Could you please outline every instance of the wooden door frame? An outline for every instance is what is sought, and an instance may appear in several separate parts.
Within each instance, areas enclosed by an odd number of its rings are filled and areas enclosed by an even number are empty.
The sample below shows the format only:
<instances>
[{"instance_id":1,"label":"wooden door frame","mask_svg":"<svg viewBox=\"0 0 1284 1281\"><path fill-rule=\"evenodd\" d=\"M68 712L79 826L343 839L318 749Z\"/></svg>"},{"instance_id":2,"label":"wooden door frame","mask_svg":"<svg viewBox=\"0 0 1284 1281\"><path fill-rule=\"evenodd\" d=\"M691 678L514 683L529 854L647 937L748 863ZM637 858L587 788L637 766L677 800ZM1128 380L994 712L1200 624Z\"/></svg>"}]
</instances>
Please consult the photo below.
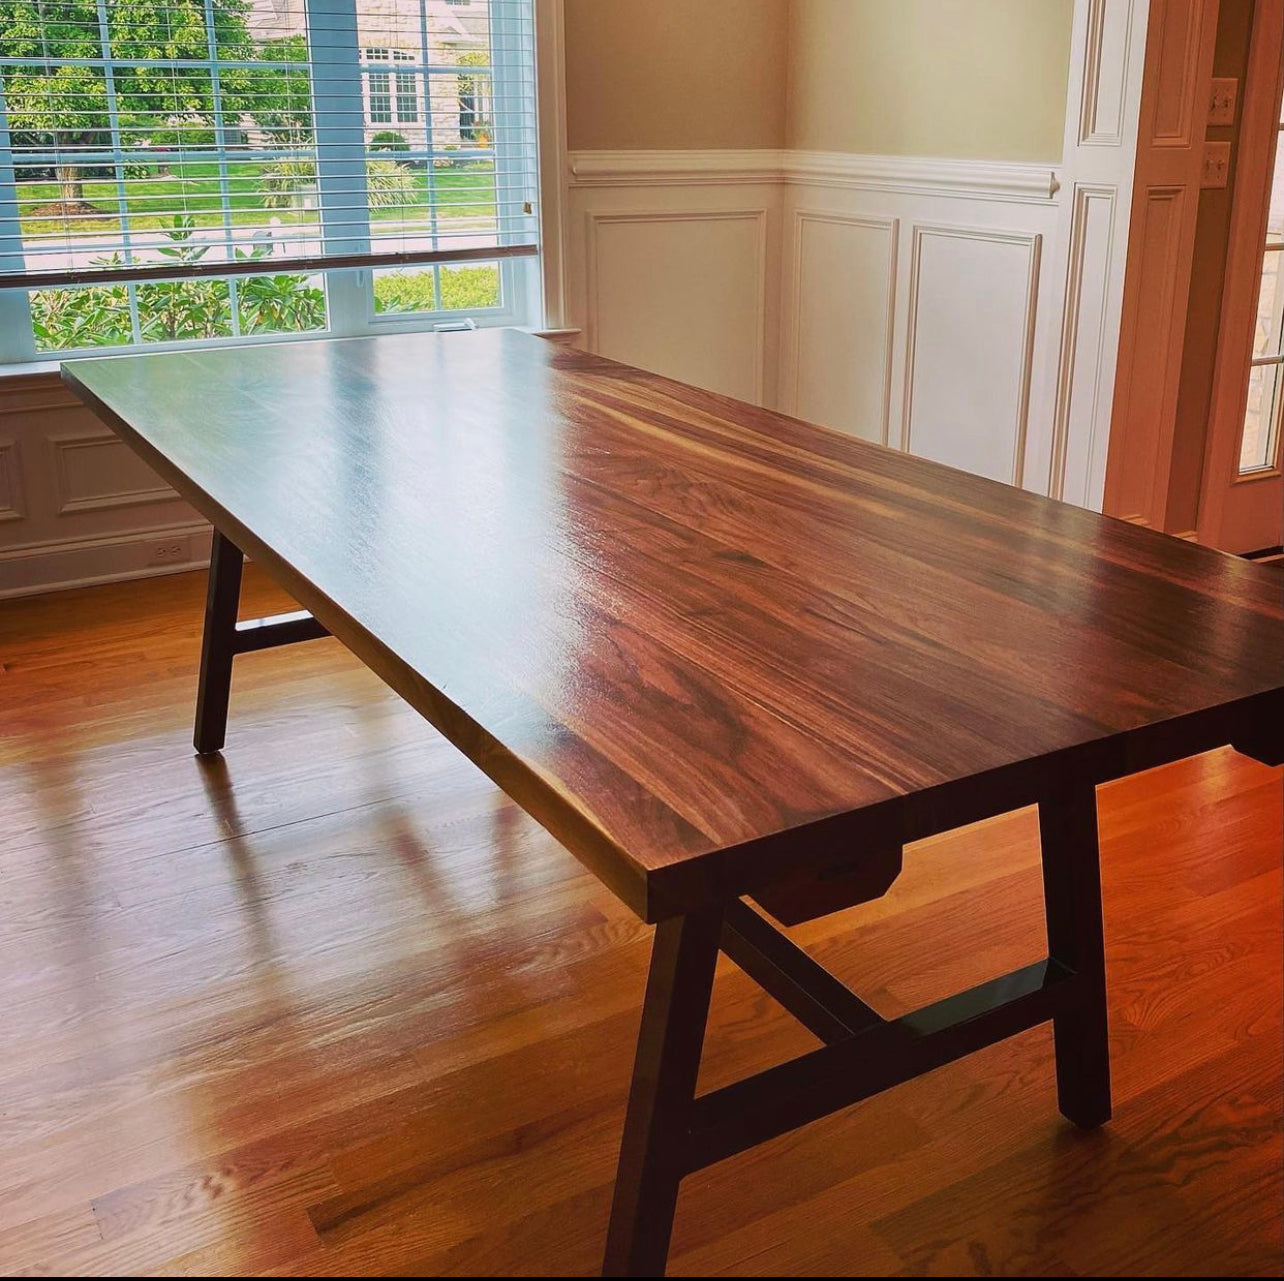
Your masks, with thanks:
<instances>
[{"instance_id":1,"label":"wooden door frame","mask_svg":"<svg viewBox=\"0 0 1284 1281\"><path fill-rule=\"evenodd\" d=\"M1239 535L1236 526L1246 530L1268 513L1257 513L1256 506L1279 506L1284 442L1277 441L1275 467L1240 477L1239 454L1249 386L1248 374L1253 348L1262 253L1266 238L1270 198L1270 182L1263 188L1260 169L1254 164L1239 163L1232 195L1231 222L1222 306L1221 336L1218 345L1201 491L1197 532L1200 541L1241 551L1257 550L1237 543L1256 540ZM1284 93L1284 0L1256 0L1239 140L1240 158L1269 154L1278 129L1281 98ZM1251 508L1248 512L1232 512L1233 499Z\"/></svg>"}]
</instances>

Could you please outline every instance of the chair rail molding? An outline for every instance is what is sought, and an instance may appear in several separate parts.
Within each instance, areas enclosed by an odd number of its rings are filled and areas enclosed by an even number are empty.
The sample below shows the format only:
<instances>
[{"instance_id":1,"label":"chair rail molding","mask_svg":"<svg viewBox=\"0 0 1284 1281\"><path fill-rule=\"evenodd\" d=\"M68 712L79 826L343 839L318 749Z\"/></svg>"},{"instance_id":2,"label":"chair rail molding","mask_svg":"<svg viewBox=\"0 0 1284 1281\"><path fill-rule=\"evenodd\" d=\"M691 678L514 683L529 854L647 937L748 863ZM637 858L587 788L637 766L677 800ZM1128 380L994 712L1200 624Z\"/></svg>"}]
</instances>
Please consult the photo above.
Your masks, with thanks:
<instances>
[{"instance_id":1,"label":"chair rail molding","mask_svg":"<svg viewBox=\"0 0 1284 1281\"><path fill-rule=\"evenodd\" d=\"M688 150L578 151L567 154L568 185L573 188L597 186L701 186L750 183L796 183L995 200L1046 203L1053 201L1061 184L1056 164L1028 164L797 150Z\"/></svg>"}]
</instances>

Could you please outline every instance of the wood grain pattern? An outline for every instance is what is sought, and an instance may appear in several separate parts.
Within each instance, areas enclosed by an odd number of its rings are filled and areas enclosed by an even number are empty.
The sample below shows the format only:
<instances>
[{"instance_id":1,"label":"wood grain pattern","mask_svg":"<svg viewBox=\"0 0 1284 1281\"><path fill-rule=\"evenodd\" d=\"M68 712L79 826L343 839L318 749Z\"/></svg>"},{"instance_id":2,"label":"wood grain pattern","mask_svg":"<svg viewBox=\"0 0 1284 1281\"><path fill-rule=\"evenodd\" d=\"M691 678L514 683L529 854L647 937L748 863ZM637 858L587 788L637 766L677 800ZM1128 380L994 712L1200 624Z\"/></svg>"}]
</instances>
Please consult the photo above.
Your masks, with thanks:
<instances>
[{"instance_id":1,"label":"wood grain pattern","mask_svg":"<svg viewBox=\"0 0 1284 1281\"><path fill-rule=\"evenodd\" d=\"M1098 781L1229 742L1284 689L1284 600L1267 570L518 333L491 332L315 342L67 363L63 375L144 457L647 920L658 919L807 871L1036 801L1051 770Z\"/></svg>"},{"instance_id":2,"label":"wood grain pattern","mask_svg":"<svg viewBox=\"0 0 1284 1281\"><path fill-rule=\"evenodd\" d=\"M191 692L199 655L203 575L184 575L0 604L0 974L0 1273L22 1275L591 1275L599 1266L651 931L334 640L238 659L234 753L208 764L190 754ZM673 1275L1279 1275L1284 1258L1281 870L1284 775L1223 749L1110 785L1099 792L1116 1118L1103 1132L1084 1136L1057 1117L1050 1029L1038 1028L693 1177L683 1187L670 1270ZM793 931L791 936L891 1018L1045 954L1035 812L1025 810L907 848L904 873L884 899ZM716 1089L816 1043L729 962L719 966L701 1088ZM246 609L270 615L291 604L249 565Z\"/></svg>"}]
</instances>

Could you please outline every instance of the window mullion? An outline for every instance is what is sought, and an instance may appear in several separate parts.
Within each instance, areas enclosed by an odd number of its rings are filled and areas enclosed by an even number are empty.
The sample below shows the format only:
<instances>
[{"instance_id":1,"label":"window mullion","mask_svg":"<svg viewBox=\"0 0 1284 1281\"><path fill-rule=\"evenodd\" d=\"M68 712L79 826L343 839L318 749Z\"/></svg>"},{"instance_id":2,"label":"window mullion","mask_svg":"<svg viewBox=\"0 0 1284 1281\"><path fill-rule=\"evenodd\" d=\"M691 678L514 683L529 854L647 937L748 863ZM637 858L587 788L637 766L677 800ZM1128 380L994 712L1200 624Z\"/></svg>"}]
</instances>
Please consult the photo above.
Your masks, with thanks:
<instances>
[{"instance_id":1,"label":"window mullion","mask_svg":"<svg viewBox=\"0 0 1284 1281\"><path fill-rule=\"evenodd\" d=\"M234 237L228 161L228 141L224 111L215 22L214 0L204 0L204 7L211 81L211 104L213 110L219 193L224 237L224 254L230 260L234 255ZM231 331L237 337L240 333L238 288L236 278L231 278L227 284Z\"/></svg>"},{"instance_id":2,"label":"window mullion","mask_svg":"<svg viewBox=\"0 0 1284 1281\"><path fill-rule=\"evenodd\" d=\"M310 0L307 9L312 68L314 139L323 249L327 254L361 255L370 253L369 210L365 160L364 104L356 0ZM359 332L366 327L367 311L365 288L368 271L331 271L328 280L331 331L339 334Z\"/></svg>"},{"instance_id":3,"label":"window mullion","mask_svg":"<svg viewBox=\"0 0 1284 1281\"><path fill-rule=\"evenodd\" d=\"M0 77L0 271L20 272L26 268L21 230L20 215L2 77ZM24 363L37 359L28 291L24 289L0 289L0 363Z\"/></svg>"},{"instance_id":4,"label":"window mullion","mask_svg":"<svg viewBox=\"0 0 1284 1281\"><path fill-rule=\"evenodd\" d=\"M432 76L428 69L431 57L428 34L427 0L420 0L420 55L424 93L424 130L425 150L427 154L426 185L428 200L430 246L435 251L440 249L440 213L436 185L437 178L435 154L436 149L433 101ZM434 269L435 306L440 306L440 269Z\"/></svg>"},{"instance_id":5,"label":"window mullion","mask_svg":"<svg viewBox=\"0 0 1284 1281\"><path fill-rule=\"evenodd\" d=\"M111 59L111 42L106 0L97 0L97 11L100 45L106 59L103 70L106 102L120 223L122 256L126 263L132 262L130 215L123 157L124 141L121 130L114 69Z\"/></svg>"},{"instance_id":6,"label":"window mullion","mask_svg":"<svg viewBox=\"0 0 1284 1281\"><path fill-rule=\"evenodd\" d=\"M518 243L539 232L533 211L538 197L534 110L528 120L527 77L533 82L534 44L527 59L523 45L523 13L531 8L511 0L491 0L491 41L490 96L499 241L501 245ZM532 262L505 261L501 265L507 299L526 323L533 318L537 271Z\"/></svg>"}]
</instances>

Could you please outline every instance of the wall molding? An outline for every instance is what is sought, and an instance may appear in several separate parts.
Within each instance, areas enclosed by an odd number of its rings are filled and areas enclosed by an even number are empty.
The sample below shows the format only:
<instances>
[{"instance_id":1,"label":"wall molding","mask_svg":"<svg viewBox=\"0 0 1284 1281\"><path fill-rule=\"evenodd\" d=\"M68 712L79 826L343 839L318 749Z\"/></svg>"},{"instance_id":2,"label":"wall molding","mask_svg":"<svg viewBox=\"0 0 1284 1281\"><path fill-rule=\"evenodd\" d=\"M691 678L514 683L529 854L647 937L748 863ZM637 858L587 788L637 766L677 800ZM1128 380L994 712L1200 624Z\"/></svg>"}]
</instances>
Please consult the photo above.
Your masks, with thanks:
<instances>
[{"instance_id":1,"label":"wall molding","mask_svg":"<svg viewBox=\"0 0 1284 1281\"><path fill-rule=\"evenodd\" d=\"M784 175L784 151L767 149L705 150L636 150L578 151L567 153L568 184L573 188L601 186L652 186L715 185L782 182Z\"/></svg>"},{"instance_id":2,"label":"wall molding","mask_svg":"<svg viewBox=\"0 0 1284 1281\"><path fill-rule=\"evenodd\" d=\"M764 400L766 371L768 219L767 208L735 208L662 210L644 209L600 211L592 210L587 212L584 255L586 287L589 311L584 324L585 339L589 350L597 351L599 339L599 317L602 307L599 291L599 232L603 225L658 224L676 224L696 222L728 222L751 221L756 225L756 298L754 370L755 395L759 404Z\"/></svg>"},{"instance_id":3,"label":"wall molding","mask_svg":"<svg viewBox=\"0 0 1284 1281\"><path fill-rule=\"evenodd\" d=\"M62 539L15 545L0 549L0 600L88 585L201 569L208 566L211 528L204 520L74 540ZM189 558L158 566L150 560L151 546L159 540L189 538Z\"/></svg>"},{"instance_id":4,"label":"wall molding","mask_svg":"<svg viewBox=\"0 0 1284 1281\"><path fill-rule=\"evenodd\" d=\"M931 196L1047 205L1055 202L1061 184L1058 165L875 155L866 155L813 151L785 151L782 175L787 182Z\"/></svg>"},{"instance_id":5,"label":"wall molding","mask_svg":"<svg viewBox=\"0 0 1284 1281\"><path fill-rule=\"evenodd\" d=\"M129 448L113 431L85 431L46 436L52 450L58 516L180 500L180 495L169 485L161 483L134 488L108 491L100 494L80 495L73 493L69 455L82 450L112 447L129 452Z\"/></svg>"},{"instance_id":6,"label":"wall molding","mask_svg":"<svg viewBox=\"0 0 1284 1281\"><path fill-rule=\"evenodd\" d=\"M884 446L890 443L894 373L894 335L898 279L899 249L901 219L897 217L847 213L799 207L794 210L789 260L791 264L792 284L788 334L789 354L785 364L788 378L785 408L792 414L798 414L801 344L805 301L803 291L804 232L808 223L870 229L885 232L888 238L888 286L886 300L887 343L883 363L882 405L880 423L880 441Z\"/></svg>"},{"instance_id":7,"label":"wall molding","mask_svg":"<svg viewBox=\"0 0 1284 1281\"><path fill-rule=\"evenodd\" d=\"M1113 381L1106 376L1110 293L1101 285L1115 275L1118 188L1107 184L1075 184L1070 221L1070 244L1058 373L1048 494L1066 501L1070 436L1082 406L1083 459L1092 460L1100 451L1099 433L1108 417ZM1087 505L1091 497L1089 470L1082 465L1076 472L1076 491L1069 500ZM1105 212L1100 244L1091 244L1094 205ZM1099 295L1090 310L1084 302L1091 286Z\"/></svg>"},{"instance_id":8,"label":"wall molding","mask_svg":"<svg viewBox=\"0 0 1284 1281\"><path fill-rule=\"evenodd\" d=\"M7 438L0 438L0 522L22 520L26 515L23 487L20 445L18 441Z\"/></svg>"},{"instance_id":9,"label":"wall molding","mask_svg":"<svg viewBox=\"0 0 1284 1281\"><path fill-rule=\"evenodd\" d=\"M1134 7L1138 0L1124 0L1123 5L1106 0L1087 0L1088 5L1082 90L1078 96L1078 146L1120 147L1124 144L1130 53L1134 23Z\"/></svg>"},{"instance_id":10,"label":"wall molding","mask_svg":"<svg viewBox=\"0 0 1284 1281\"><path fill-rule=\"evenodd\" d=\"M1026 250L1026 288L1018 382L1016 389L1016 420L1013 426L1013 448L1009 483L1019 487L1023 484L1029 431L1031 390L1033 381L1042 241L1041 234L1003 231L988 228L924 224L913 225L911 238L907 337L905 347L905 372L899 448L911 453L914 404L915 377L919 361L917 333L922 276L921 257L926 239L964 240L1015 246Z\"/></svg>"},{"instance_id":11,"label":"wall molding","mask_svg":"<svg viewBox=\"0 0 1284 1281\"><path fill-rule=\"evenodd\" d=\"M816 151L763 149L759 150L681 150L581 151L568 154L568 184L574 188L602 186L710 186L754 183L818 185L947 197L1046 204L1054 202L1060 187L1059 166L1053 163L1040 164L855 154Z\"/></svg>"}]
</instances>

